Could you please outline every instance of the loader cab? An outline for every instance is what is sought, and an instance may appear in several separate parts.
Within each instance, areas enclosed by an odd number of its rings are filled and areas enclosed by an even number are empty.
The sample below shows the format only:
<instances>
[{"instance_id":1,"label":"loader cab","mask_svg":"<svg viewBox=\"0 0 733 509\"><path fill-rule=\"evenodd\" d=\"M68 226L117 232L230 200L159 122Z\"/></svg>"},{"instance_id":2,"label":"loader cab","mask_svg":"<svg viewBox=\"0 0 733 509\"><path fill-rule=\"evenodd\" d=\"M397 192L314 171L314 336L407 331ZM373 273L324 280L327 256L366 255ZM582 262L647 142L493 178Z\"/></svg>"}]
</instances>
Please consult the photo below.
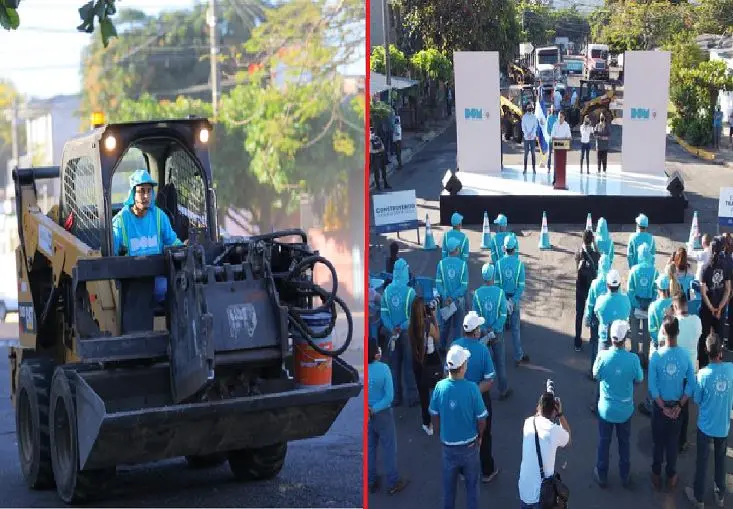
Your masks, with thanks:
<instances>
[{"instance_id":1,"label":"loader cab","mask_svg":"<svg viewBox=\"0 0 733 509\"><path fill-rule=\"evenodd\" d=\"M122 209L129 193L129 178L137 169L146 169L159 184L155 189L155 204L168 216L179 239L185 242L193 232L201 240L205 238L216 240L215 201L208 152L208 146L211 127L206 119L179 120L142 122L104 125L66 144L61 171L62 184L59 219L62 226L94 249L100 250L103 256L113 255L112 220Z\"/></svg>"}]
</instances>

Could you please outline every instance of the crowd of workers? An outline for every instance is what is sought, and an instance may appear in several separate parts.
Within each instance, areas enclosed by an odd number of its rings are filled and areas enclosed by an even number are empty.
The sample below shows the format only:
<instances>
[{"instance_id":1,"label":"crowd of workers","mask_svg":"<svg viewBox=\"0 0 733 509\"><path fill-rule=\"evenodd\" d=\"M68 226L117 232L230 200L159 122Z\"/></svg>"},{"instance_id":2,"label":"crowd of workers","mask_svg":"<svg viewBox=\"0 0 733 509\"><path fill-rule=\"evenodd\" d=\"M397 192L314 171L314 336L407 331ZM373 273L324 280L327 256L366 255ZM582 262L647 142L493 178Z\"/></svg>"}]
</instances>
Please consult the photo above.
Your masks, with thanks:
<instances>
[{"instance_id":1,"label":"crowd of workers","mask_svg":"<svg viewBox=\"0 0 733 509\"><path fill-rule=\"evenodd\" d=\"M593 477L600 488L608 485L609 451L614 429L618 441L620 481L628 489L636 484L630 473L631 418L634 413L634 387L647 378L648 394L637 408L652 419L653 459L650 477L654 488L663 489L662 466L665 462L666 489L677 487L676 454L687 447L690 400L698 406L696 472L694 482L684 493L696 507L703 507L709 444L714 444L714 500L722 508L725 490L724 463L733 397L733 364L722 361L724 349L733 350L733 326L724 339L723 321L733 321L731 282L733 274L733 236L703 237L700 251L679 247L660 271L655 266L656 245L646 216L640 213L627 247L628 272L624 289L619 271L612 268L615 247L604 218L599 219L595 232L587 228L577 254L575 351L581 352L583 324L590 329L590 377L598 386L592 409L598 419L598 444ZM508 229L508 218L500 213L490 243L491 261L482 266L482 281L470 297L468 276L469 240L462 230L462 215L453 213L452 228L443 236L441 260L437 264L434 289L420 288L406 261L393 249L386 267L392 274L391 282L373 279L370 288L370 309L379 315L379 324L369 330L369 488L372 493L380 489L376 451L386 467L388 493L400 492L408 482L397 473L395 427L391 408L404 404L421 407L421 426L426 435L438 434L442 445L444 509L454 508L458 476L465 480L467 508L476 509L480 483L493 481L499 471L492 453L492 409L490 393L496 381L499 401L512 396L506 372L504 332L510 333L516 366L530 362L520 338L520 311L523 304L526 274L517 236ZM554 476L555 450L570 443L570 429L560 402L549 387L538 402L536 414L525 421L523 447L518 488L521 508L539 508L542 479ZM697 274L693 274L688 260L697 260Z\"/></svg>"}]
</instances>

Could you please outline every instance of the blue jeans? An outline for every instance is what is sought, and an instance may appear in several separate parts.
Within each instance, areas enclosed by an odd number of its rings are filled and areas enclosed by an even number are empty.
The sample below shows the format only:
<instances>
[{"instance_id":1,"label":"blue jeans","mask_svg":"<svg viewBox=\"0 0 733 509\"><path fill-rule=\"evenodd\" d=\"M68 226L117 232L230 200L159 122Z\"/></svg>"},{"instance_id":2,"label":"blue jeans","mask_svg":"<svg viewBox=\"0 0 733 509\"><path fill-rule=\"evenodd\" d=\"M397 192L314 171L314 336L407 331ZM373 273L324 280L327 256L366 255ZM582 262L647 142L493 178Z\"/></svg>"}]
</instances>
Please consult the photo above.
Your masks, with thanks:
<instances>
[{"instance_id":1,"label":"blue jeans","mask_svg":"<svg viewBox=\"0 0 733 509\"><path fill-rule=\"evenodd\" d=\"M526 172L527 166L528 154L531 152L532 165L533 171L535 170L536 158L535 152L536 140L528 140L524 139L524 169Z\"/></svg>"},{"instance_id":2,"label":"blue jeans","mask_svg":"<svg viewBox=\"0 0 733 509\"><path fill-rule=\"evenodd\" d=\"M380 412L369 418L368 427L368 480L369 484L377 481L377 450L381 445L382 459L386 471L388 487L393 487L399 479L397 471L396 433L393 412L391 408L389 408Z\"/></svg>"},{"instance_id":3,"label":"blue jeans","mask_svg":"<svg viewBox=\"0 0 733 509\"><path fill-rule=\"evenodd\" d=\"M669 478L676 474L676 460L677 462L679 436L681 431L682 421L681 415L676 419L673 420L664 415L663 411L656 403L652 403L652 423L653 455L652 472L657 475L661 475L661 467L663 459L666 455L666 476Z\"/></svg>"},{"instance_id":4,"label":"blue jeans","mask_svg":"<svg viewBox=\"0 0 733 509\"><path fill-rule=\"evenodd\" d=\"M714 446L714 476L715 488L724 496L726 487L725 480L725 465L727 442L727 437L716 438L708 436L698 429L697 432L697 450L696 467L694 485L694 490L695 498L699 501L703 500L704 495L709 453L709 445L712 440Z\"/></svg>"},{"instance_id":5,"label":"blue jeans","mask_svg":"<svg viewBox=\"0 0 733 509\"><path fill-rule=\"evenodd\" d=\"M508 383L506 371L506 351L503 332L498 332L494 331L497 337L489 344L498 384L498 388L500 395L505 393L508 388Z\"/></svg>"},{"instance_id":6,"label":"blue jeans","mask_svg":"<svg viewBox=\"0 0 733 509\"><path fill-rule=\"evenodd\" d=\"M443 480L444 485L443 504L443 509L454 509L455 505L456 487L459 473L464 474L466 493L466 509L478 509L478 504L480 469L479 444L475 442L470 445L449 446L443 445L442 450L442 458Z\"/></svg>"},{"instance_id":7,"label":"blue jeans","mask_svg":"<svg viewBox=\"0 0 733 509\"><path fill-rule=\"evenodd\" d=\"M630 428L631 418L623 423L611 423L598 416L599 441L597 455L597 463L596 467L602 481L606 481L609 468L609 451L614 428L615 427L618 444L620 477L624 481L628 479L630 472Z\"/></svg>"},{"instance_id":8,"label":"blue jeans","mask_svg":"<svg viewBox=\"0 0 733 509\"><path fill-rule=\"evenodd\" d=\"M539 503L527 504L523 502L520 499L520 509L540 509L540 507Z\"/></svg>"},{"instance_id":9,"label":"blue jeans","mask_svg":"<svg viewBox=\"0 0 733 509\"><path fill-rule=\"evenodd\" d=\"M465 299L463 297L453 300L456 304L457 310L448 320L443 323L443 326L440 332L440 348L446 351L450 348L451 344L454 340L463 336L463 321L465 314Z\"/></svg>"},{"instance_id":10,"label":"blue jeans","mask_svg":"<svg viewBox=\"0 0 733 509\"><path fill-rule=\"evenodd\" d=\"M514 354L514 360L518 362L524 357L524 354L521 343L520 330L520 307L518 303L515 303L514 309L512 313L508 318L510 323Z\"/></svg>"},{"instance_id":11,"label":"blue jeans","mask_svg":"<svg viewBox=\"0 0 733 509\"><path fill-rule=\"evenodd\" d=\"M395 342L394 350L389 352L389 365L392 373L394 388L394 406L401 404L403 397L403 380L404 382L404 395L410 404L418 400L418 392L412 364L413 356L407 331L403 330Z\"/></svg>"}]
</instances>

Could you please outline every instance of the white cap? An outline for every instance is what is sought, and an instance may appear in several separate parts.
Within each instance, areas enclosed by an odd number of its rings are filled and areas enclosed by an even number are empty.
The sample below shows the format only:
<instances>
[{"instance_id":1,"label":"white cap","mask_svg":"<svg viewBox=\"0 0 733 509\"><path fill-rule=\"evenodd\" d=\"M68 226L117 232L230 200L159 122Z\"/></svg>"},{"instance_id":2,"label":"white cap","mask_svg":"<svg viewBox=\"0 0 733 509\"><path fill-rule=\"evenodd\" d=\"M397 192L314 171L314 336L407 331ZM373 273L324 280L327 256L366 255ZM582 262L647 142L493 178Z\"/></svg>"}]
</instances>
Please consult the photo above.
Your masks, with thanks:
<instances>
[{"instance_id":1,"label":"white cap","mask_svg":"<svg viewBox=\"0 0 733 509\"><path fill-rule=\"evenodd\" d=\"M623 342L625 339L630 329L630 326L628 322L624 320L616 320L611 323L610 333L612 340L616 342Z\"/></svg>"},{"instance_id":2,"label":"white cap","mask_svg":"<svg viewBox=\"0 0 733 509\"><path fill-rule=\"evenodd\" d=\"M614 269L612 269L607 273L606 277L606 281L608 285L612 287L616 287L620 286L621 281L620 280L620 275L618 271Z\"/></svg>"},{"instance_id":3,"label":"white cap","mask_svg":"<svg viewBox=\"0 0 733 509\"><path fill-rule=\"evenodd\" d=\"M481 317L474 311L469 311L464 318L463 327L465 332L472 332L485 323L485 318Z\"/></svg>"},{"instance_id":4,"label":"white cap","mask_svg":"<svg viewBox=\"0 0 733 509\"><path fill-rule=\"evenodd\" d=\"M458 345L453 345L447 353L446 360L447 365L450 370L458 369L469 359L470 355L470 351Z\"/></svg>"}]
</instances>

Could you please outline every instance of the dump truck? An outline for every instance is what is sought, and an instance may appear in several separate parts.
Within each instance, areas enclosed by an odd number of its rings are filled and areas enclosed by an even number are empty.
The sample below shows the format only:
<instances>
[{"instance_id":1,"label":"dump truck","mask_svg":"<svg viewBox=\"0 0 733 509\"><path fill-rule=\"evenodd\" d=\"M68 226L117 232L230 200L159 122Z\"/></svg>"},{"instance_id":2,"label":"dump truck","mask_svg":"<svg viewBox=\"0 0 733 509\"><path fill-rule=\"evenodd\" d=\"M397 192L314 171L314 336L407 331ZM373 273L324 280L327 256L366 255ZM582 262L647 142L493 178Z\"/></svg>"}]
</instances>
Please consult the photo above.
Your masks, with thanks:
<instances>
[{"instance_id":1,"label":"dump truck","mask_svg":"<svg viewBox=\"0 0 733 509\"><path fill-rule=\"evenodd\" d=\"M65 143L60 167L17 168L13 171L19 240L16 255L19 309L19 345L10 349L11 400L15 408L17 439L23 476L31 489L55 489L62 500L70 505L103 497L119 465L138 464L182 456L194 467L227 463L235 479L245 481L273 478L283 468L288 442L325 435L349 400L363 390L358 371L340 358L350 343L354 325L348 308L337 292L339 279L332 264L309 247L306 233L296 229L250 237L220 238L208 148L213 126L204 118L180 119L101 125ZM159 233L163 213L180 241L150 256L129 256L114 245L113 218L125 207L131 173L145 169L156 182L154 201ZM60 202L47 211L40 210L37 189L40 181L60 178ZM345 315L348 329L345 342L336 349L331 339L338 312ZM318 263L331 271L332 288L326 289L314 283L313 272ZM164 300L152 299L159 280L164 283ZM141 240L158 245L155 237L129 237L126 246Z\"/></svg>"},{"instance_id":2,"label":"dump truck","mask_svg":"<svg viewBox=\"0 0 733 509\"><path fill-rule=\"evenodd\" d=\"M607 123L611 123L614 118L611 108L611 103L615 100L616 94L616 88L615 84L599 80L580 80L580 85L578 89L577 100L576 104L572 106L572 116L579 124L586 115L590 118L593 127L598 123L601 114L603 114Z\"/></svg>"}]
</instances>

